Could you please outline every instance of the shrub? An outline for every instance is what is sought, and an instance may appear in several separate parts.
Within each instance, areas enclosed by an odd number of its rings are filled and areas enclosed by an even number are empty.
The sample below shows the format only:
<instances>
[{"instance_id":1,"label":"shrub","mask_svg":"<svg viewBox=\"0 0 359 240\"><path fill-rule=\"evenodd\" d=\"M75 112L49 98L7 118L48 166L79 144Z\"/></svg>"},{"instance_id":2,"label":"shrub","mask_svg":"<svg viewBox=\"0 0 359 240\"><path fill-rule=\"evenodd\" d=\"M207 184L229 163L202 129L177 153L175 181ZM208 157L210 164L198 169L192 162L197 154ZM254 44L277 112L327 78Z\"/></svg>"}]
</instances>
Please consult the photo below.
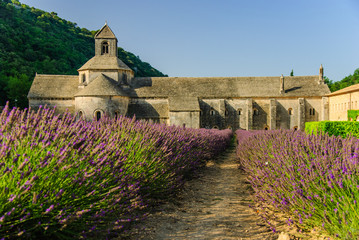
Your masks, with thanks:
<instances>
[{"instance_id":1,"label":"shrub","mask_svg":"<svg viewBox=\"0 0 359 240\"><path fill-rule=\"evenodd\" d=\"M69 239L93 237L104 232L124 229L132 222L140 217L139 213L145 209L151 198L162 198L181 187L187 175L191 175L203 166L207 160L225 149L231 138L231 131L185 129L139 122L122 116L116 120L104 117L100 121L88 122L80 120L68 113L61 116L54 114L54 109L41 108L36 112L28 110L9 109L7 105L0 115L0 234L4 239L23 238Z\"/></svg>"},{"instance_id":2,"label":"shrub","mask_svg":"<svg viewBox=\"0 0 359 240\"><path fill-rule=\"evenodd\" d=\"M331 135L344 137L351 136L359 137L359 122L347 121L322 121L318 122L307 122L305 125L305 131L307 134L311 134L328 133L331 137Z\"/></svg>"},{"instance_id":3,"label":"shrub","mask_svg":"<svg viewBox=\"0 0 359 240\"><path fill-rule=\"evenodd\" d=\"M277 211L284 212L289 217L288 224L294 224L303 229L310 230L315 227L324 230L335 238L344 239L359 239L359 209L357 205L359 200L359 140L353 137L343 138L326 134L308 135L300 131L287 131L279 130L265 132L249 137L238 146L238 155L240 163L249 176L248 178L255 192L255 196L258 202L262 207L271 206Z\"/></svg>"}]
</instances>

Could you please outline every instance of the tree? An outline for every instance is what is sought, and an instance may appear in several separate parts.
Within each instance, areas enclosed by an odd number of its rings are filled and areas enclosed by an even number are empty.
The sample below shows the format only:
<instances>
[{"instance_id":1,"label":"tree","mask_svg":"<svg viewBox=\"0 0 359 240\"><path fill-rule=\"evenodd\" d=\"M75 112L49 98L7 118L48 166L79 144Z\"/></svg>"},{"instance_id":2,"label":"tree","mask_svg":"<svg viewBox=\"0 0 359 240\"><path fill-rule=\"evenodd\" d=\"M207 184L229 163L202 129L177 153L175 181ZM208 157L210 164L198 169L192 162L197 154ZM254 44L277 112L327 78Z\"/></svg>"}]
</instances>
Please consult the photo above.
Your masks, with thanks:
<instances>
[{"instance_id":1,"label":"tree","mask_svg":"<svg viewBox=\"0 0 359 240\"><path fill-rule=\"evenodd\" d=\"M290 74L290 76L294 76L294 75L293 68Z\"/></svg>"},{"instance_id":2,"label":"tree","mask_svg":"<svg viewBox=\"0 0 359 240\"><path fill-rule=\"evenodd\" d=\"M11 106L15 106L19 107L24 108L28 107L28 102L27 95L31 86L31 82L29 81L29 77L25 74L21 74L20 76L16 77L9 77L9 78L6 89L8 98L9 98Z\"/></svg>"}]
</instances>

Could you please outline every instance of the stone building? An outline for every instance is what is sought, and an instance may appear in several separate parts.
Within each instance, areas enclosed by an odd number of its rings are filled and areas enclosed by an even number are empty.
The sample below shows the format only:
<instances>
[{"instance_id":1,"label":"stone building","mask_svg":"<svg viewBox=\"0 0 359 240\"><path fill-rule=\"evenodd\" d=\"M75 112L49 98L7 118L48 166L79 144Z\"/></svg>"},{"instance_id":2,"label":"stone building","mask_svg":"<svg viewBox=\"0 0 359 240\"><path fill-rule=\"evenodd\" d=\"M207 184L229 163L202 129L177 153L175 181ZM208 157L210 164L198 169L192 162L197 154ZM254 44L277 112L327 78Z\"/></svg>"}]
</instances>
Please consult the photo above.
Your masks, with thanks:
<instances>
[{"instance_id":1,"label":"stone building","mask_svg":"<svg viewBox=\"0 0 359 240\"><path fill-rule=\"evenodd\" d=\"M59 75L36 75L28 96L30 107L37 109L40 105L56 106L59 114L67 109L71 112L89 120L101 118L104 114L114 117L120 115L125 115L154 122L194 128L269 129L303 129L305 122L310 121L327 120L329 112L327 95L330 91L323 78L323 70L321 66L319 75L309 76L247 77L205 77L201 78L161 77L134 78L134 72L117 58L117 39L107 24L95 35L95 56L86 63L78 70L79 74L75 76Z\"/></svg>"},{"instance_id":2,"label":"stone building","mask_svg":"<svg viewBox=\"0 0 359 240\"><path fill-rule=\"evenodd\" d=\"M344 121L351 120L349 119L348 118L347 111L350 110L359 110L359 84L356 84L339 90L327 95L329 100L329 119L327 120L334 121ZM352 119L353 120L359 120L359 119Z\"/></svg>"}]
</instances>

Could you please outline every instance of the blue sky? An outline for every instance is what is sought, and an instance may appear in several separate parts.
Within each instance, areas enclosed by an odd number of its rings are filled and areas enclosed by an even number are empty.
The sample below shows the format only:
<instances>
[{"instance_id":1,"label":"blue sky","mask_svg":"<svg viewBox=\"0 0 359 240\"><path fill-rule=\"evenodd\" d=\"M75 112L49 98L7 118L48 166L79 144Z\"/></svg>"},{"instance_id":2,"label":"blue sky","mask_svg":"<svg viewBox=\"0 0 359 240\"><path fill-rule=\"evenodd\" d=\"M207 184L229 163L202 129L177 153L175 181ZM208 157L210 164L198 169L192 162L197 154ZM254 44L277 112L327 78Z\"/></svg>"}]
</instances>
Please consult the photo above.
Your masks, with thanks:
<instances>
[{"instance_id":1,"label":"blue sky","mask_svg":"<svg viewBox=\"0 0 359 240\"><path fill-rule=\"evenodd\" d=\"M289 75L293 68L295 75L318 75L320 64L324 65L324 74L335 82L354 72L359 66L359 0L206 0L125 0L19 0L23 3L46 11L58 13L59 17L76 23L81 27L91 30L101 29L106 20L117 37L120 46L131 52L169 76L199 77L218 76L272 76Z\"/></svg>"}]
</instances>

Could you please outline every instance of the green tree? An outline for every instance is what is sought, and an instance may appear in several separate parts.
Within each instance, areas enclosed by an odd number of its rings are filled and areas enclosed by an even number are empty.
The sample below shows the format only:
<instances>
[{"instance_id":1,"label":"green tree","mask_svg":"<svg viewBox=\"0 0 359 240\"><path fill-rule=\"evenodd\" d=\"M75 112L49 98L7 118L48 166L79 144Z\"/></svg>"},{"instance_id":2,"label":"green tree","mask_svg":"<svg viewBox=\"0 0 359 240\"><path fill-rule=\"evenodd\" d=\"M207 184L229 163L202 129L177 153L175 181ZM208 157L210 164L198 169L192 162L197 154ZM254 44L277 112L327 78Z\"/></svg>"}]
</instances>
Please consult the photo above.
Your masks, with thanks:
<instances>
[{"instance_id":1,"label":"green tree","mask_svg":"<svg viewBox=\"0 0 359 240\"><path fill-rule=\"evenodd\" d=\"M290 76L294 76L294 75L293 68L290 74Z\"/></svg>"},{"instance_id":2,"label":"green tree","mask_svg":"<svg viewBox=\"0 0 359 240\"><path fill-rule=\"evenodd\" d=\"M6 88L8 97L10 101L10 105L19 107L24 108L28 107L28 102L27 95L31 85L31 81L29 81L29 77L25 74L22 74L17 77L11 76L8 81Z\"/></svg>"}]
</instances>

